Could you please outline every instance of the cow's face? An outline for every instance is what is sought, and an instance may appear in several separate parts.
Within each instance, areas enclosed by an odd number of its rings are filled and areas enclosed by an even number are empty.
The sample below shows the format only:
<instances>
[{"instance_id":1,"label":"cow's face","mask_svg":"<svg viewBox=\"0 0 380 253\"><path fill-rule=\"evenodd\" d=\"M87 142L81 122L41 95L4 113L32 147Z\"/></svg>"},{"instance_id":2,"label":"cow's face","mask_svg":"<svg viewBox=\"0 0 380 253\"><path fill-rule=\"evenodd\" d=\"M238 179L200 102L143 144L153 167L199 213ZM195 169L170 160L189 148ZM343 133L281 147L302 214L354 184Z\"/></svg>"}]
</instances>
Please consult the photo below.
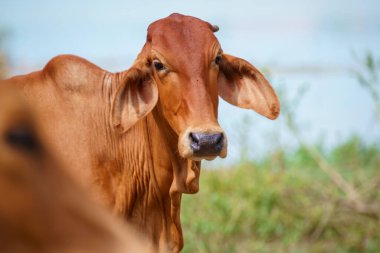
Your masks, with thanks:
<instances>
[{"instance_id":1,"label":"cow's face","mask_svg":"<svg viewBox=\"0 0 380 253\"><path fill-rule=\"evenodd\" d=\"M40 234L38 223L44 220L37 216L42 210L46 210L44 205L37 209L38 205L35 200L33 191L31 186L35 183L34 179L36 174L44 173L43 163L38 142L34 134L33 124L26 106L20 101L20 97L12 90L6 89L5 87L0 87L0 199L7 199L7 201L0 203L0 238L5 239L5 252L12 252L7 250L7 246L13 243L17 245L13 240L17 238L24 238L24 241L17 241L22 244L26 242L25 238L36 239L30 235L37 236ZM46 185L44 180L40 182L41 189L45 189ZM51 197L50 189L46 193Z\"/></svg>"},{"instance_id":2,"label":"cow's face","mask_svg":"<svg viewBox=\"0 0 380 253\"><path fill-rule=\"evenodd\" d=\"M224 54L218 41L214 34L215 27L199 19L178 14L173 14L168 17L157 21L149 26L148 31L147 42L130 71L131 79L136 79L136 75L142 80L138 86L140 90L137 101L156 101L164 117L179 137L178 144L179 153L182 157L194 160L213 159L218 156L225 157L227 153L227 139L217 120L218 114L218 95L230 103L240 107L252 109L265 116L272 119L276 118L279 112L279 102L269 83L257 69L244 60ZM140 107L138 111L149 111Z\"/></svg>"},{"instance_id":3,"label":"cow's face","mask_svg":"<svg viewBox=\"0 0 380 253\"><path fill-rule=\"evenodd\" d=\"M221 55L221 48L209 24L198 19L177 15L173 15L168 18L153 23L148 30L148 42L150 46L150 59L153 70L154 79L158 87L160 104L164 116L179 137L178 146L179 152L182 157L194 159L212 159L218 156L225 157L227 152L227 139L217 120L218 110L218 89L217 80Z\"/></svg>"}]
</instances>

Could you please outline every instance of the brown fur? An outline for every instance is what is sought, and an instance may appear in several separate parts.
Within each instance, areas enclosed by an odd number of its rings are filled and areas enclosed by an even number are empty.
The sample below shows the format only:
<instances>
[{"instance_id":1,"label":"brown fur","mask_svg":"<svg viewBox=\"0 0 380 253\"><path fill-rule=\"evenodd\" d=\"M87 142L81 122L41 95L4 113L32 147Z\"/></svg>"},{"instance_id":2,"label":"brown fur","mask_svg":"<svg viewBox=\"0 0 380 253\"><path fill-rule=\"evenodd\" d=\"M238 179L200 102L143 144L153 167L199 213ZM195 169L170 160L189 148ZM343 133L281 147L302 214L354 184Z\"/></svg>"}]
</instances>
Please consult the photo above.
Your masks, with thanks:
<instances>
[{"instance_id":1,"label":"brown fur","mask_svg":"<svg viewBox=\"0 0 380 253\"><path fill-rule=\"evenodd\" d=\"M126 227L121 220L116 219L92 201L90 197L65 174L39 138L30 111L15 92L0 86L0 199L0 249L2 253L14 253L85 252L115 252L147 252L149 245L139 239L136 233Z\"/></svg>"},{"instance_id":2,"label":"brown fur","mask_svg":"<svg viewBox=\"0 0 380 253\"><path fill-rule=\"evenodd\" d=\"M149 25L147 41L130 70L113 74L105 71L83 59L73 56L60 56L55 58L41 71L4 81L7 84L21 87L30 104L37 109L42 128L46 134L53 151L60 155L77 180L91 189L96 197L116 212L125 216L133 225L152 239L159 252L178 252L184 247L180 219L181 195L185 193L194 193L198 191L201 159L212 159L216 157L203 157L194 155L190 147L189 132L218 133L224 134L217 121L219 95L228 102L240 107L252 109L272 119L277 118L279 106L278 100L269 83L258 70L244 60L223 54L222 61L219 65L215 63L216 56L222 52L220 45L213 32L210 24L194 17L174 14ZM227 153L227 138L224 138L223 149L218 156L225 157ZM160 71L155 69L154 64L158 60L166 67Z\"/></svg>"}]
</instances>

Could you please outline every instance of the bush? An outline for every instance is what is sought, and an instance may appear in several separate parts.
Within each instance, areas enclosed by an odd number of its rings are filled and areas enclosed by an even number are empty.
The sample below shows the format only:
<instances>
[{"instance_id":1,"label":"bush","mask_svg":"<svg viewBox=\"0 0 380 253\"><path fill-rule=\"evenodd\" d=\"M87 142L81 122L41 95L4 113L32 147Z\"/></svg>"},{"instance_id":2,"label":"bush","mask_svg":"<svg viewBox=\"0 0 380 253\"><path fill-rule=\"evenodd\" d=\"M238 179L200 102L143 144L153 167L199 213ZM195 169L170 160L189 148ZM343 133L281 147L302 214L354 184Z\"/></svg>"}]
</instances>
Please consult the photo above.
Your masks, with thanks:
<instances>
[{"instance_id":1,"label":"bush","mask_svg":"<svg viewBox=\"0 0 380 253\"><path fill-rule=\"evenodd\" d=\"M182 221L185 238L185 247L183 252L284 252L380 252L380 221L353 210L346 204L344 195L330 180L302 147L298 150L278 156L270 156L260 162L250 162L239 165L235 168L220 170L202 170L200 192L196 195L184 196L182 208ZM380 158L379 145L362 143L358 137L354 137L330 151L326 156L331 164L351 183L357 186L361 193L377 207L380 215ZM365 186L369 187L368 182L378 186L366 192ZM285 164L282 170L270 169L279 164ZM277 162L274 157L282 160Z\"/></svg>"}]
</instances>

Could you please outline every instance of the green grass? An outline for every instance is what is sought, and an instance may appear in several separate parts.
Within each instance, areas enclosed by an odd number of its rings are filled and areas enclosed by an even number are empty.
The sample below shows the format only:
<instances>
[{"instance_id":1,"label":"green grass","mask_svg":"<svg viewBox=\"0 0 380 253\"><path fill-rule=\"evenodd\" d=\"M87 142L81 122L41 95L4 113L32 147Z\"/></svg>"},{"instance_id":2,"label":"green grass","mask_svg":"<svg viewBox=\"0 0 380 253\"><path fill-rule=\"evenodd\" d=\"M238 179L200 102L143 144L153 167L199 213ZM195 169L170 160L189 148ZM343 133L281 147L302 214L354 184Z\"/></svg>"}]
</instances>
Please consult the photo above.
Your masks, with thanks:
<instances>
[{"instance_id":1,"label":"green grass","mask_svg":"<svg viewBox=\"0 0 380 253\"><path fill-rule=\"evenodd\" d=\"M325 173L321 171L305 149L301 148L289 153L279 150L258 162L247 162L230 169L210 170L202 170L200 192L195 195L184 195L182 207L182 221L185 238L185 247L183 252L208 252L212 253L249 252L380 252L380 225L379 221L354 211L345 205L346 195L334 185ZM377 206L380 214L380 145L364 145L357 136L353 138L324 154L329 163L360 192L363 199Z\"/></svg>"}]
</instances>

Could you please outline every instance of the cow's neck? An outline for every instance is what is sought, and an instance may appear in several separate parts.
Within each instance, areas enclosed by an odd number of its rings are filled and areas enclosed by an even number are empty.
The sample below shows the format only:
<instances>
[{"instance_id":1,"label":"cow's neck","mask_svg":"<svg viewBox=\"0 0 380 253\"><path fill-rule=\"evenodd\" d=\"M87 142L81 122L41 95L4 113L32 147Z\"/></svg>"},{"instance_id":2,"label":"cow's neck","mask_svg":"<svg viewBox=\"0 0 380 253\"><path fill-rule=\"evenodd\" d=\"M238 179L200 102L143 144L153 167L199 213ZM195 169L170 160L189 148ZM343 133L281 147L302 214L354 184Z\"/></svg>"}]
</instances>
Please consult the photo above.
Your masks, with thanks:
<instances>
[{"instance_id":1,"label":"cow's neck","mask_svg":"<svg viewBox=\"0 0 380 253\"><path fill-rule=\"evenodd\" d=\"M179 252L183 245L183 240L180 222L181 193L194 193L198 191L198 185L200 162L196 163L179 157L177 148L178 138L162 115L159 101L152 112L125 133L119 133L111 127L106 127L107 144L104 149L100 151L95 162L98 182L95 183L101 186L109 205L113 207L115 212L124 215L127 219L144 233L150 235L151 239L157 244L161 252Z\"/></svg>"},{"instance_id":2,"label":"cow's neck","mask_svg":"<svg viewBox=\"0 0 380 253\"><path fill-rule=\"evenodd\" d=\"M160 100L152 113L148 115L147 119L148 133L152 138L150 140L152 144L152 155L153 159L154 173L158 181L159 188L163 190L161 192L167 201L167 207L170 212L165 214L170 220L171 237L175 238L178 248L182 248L183 243L182 232L180 221L180 215L181 199L182 193L194 193L198 191L200 166L200 162L195 162L180 157L178 150L178 137L169 125L162 113L160 104Z\"/></svg>"}]
</instances>

